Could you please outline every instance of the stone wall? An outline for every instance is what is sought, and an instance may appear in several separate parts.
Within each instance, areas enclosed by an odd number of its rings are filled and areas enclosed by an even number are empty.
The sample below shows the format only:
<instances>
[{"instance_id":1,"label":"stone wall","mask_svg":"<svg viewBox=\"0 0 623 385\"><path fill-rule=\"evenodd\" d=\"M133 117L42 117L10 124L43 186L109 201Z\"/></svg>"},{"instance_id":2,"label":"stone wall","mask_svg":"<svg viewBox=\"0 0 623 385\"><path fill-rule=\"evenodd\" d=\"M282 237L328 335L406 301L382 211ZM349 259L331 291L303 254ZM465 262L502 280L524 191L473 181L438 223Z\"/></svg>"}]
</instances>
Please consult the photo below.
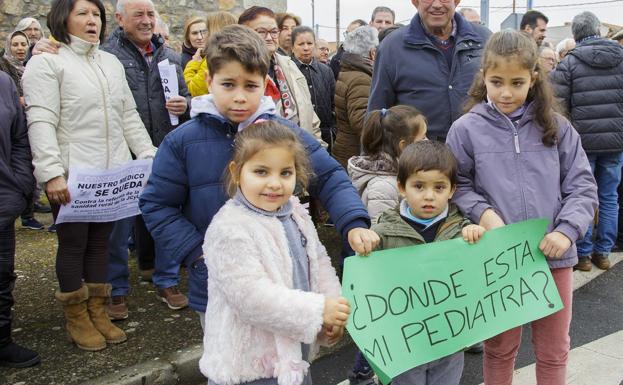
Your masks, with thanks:
<instances>
[{"instance_id":1,"label":"stone wall","mask_svg":"<svg viewBox=\"0 0 623 385\"><path fill-rule=\"evenodd\" d=\"M205 16L209 11L224 10L239 15L244 9L253 5L260 5L268 7L277 12L285 12L287 5L287 0L153 0L156 7L162 18L170 27L172 45L177 46L183 38L183 31L184 21L191 16ZM52 0L0 0L0 47L4 48L6 37L14 28L19 20L24 17L33 17L39 20L47 36L48 32L45 21ZM106 9L107 23L109 31L116 27L114 20L114 11L117 0L103 0Z\"/></svg>"}]
</instances>

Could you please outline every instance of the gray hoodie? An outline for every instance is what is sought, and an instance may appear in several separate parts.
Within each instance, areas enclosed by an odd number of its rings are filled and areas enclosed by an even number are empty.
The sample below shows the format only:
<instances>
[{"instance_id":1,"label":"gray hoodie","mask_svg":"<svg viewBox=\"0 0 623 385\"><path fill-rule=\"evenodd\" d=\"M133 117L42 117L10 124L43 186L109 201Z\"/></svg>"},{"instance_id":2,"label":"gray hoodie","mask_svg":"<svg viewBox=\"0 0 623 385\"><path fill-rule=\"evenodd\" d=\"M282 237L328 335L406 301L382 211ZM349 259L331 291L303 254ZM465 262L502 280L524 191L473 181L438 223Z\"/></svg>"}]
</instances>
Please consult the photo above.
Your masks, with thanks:
<instances>
[{"instance_id":1,"label":"gray hoodie","mask_svg":"<svg viewBox=\"0 0 623 385\"><path fill-rule=\"evenodd\" d=\"M215 104L213 95L207 94L208 95L203 95L193 98L191 102L191 108L190 115L191 119L202 113L206 113L226 119L220 112ZM250 116L247 120L238 124L238 132L255 122L260 115L265 114L276 115L277 113L275 104L269 96L262 96L260 104L255 113Z\"/></svg>"},{"instance_id":2,"label":"gray hoodie","mask_svg":"<svg viewBox=\"0 0 623 385\"><path fill-rule=\"evenodd\" d=\"M395 162L390 159L389 155L382 153L376 156L354 156L349 159L347 169L354 185L357 189L373 223L377 223L377 220L384 211L395 208L399 202L399 196L396 177L397 173Z\"/></svg>"},{"instance_id":3,"label":"gray hoodie","mask_svg":"<svg viewBox=\"0 0 623 385\"><path fill-rule=\"evenodd\" d=\"M577 253L575 241L583 237L594 216L598 204L596 183L578 134L567 120L558 115L559 131L557 144L547 148L542 142L542 129L533 119L533 103L528 106L523 116L514 124L504 115L484 102L477 105L453 124L448 134L447 143L457 159L459 168L458 185L453 200L473 223L478 223L484 210L491 208L508 224L535 218L546 218L550 220L548 232L559 231L568 237L574 244L560 259L548 259L551 268L571 267L577 263Z\"/></svg>"}]
</instances>

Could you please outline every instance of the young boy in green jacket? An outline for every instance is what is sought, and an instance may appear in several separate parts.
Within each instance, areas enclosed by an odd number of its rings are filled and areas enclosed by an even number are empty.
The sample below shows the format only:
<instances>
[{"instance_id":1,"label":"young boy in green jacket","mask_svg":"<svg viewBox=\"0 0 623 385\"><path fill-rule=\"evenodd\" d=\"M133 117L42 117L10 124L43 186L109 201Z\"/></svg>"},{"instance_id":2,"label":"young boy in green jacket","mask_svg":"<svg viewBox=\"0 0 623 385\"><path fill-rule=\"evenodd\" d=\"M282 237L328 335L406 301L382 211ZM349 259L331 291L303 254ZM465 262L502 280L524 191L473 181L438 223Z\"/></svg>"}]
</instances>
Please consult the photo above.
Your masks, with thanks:
<instances>
[{"instance_id":1,"label":"young boy in green jacket","mask_svg":"<svg viewBox=\"0 0 623 385\"><path fill-rule=\"evenodd\" d=\"M457 180L457 163L452 153L443 143L435 141L419 141L408 146L399 157L397 179L398 189L403 199L398 207L384 212L372 229L380 236L379 250L417 245L461 237L469 243L474 243L481 238L485 230L482 226L472 224L463 216L455 205L449 202L456 188ZM392 385L416 384L421 385L458 385L460 380L463 368L463 351L455 353L412 369L394 378Z\"/></svg>"}]
</instances>

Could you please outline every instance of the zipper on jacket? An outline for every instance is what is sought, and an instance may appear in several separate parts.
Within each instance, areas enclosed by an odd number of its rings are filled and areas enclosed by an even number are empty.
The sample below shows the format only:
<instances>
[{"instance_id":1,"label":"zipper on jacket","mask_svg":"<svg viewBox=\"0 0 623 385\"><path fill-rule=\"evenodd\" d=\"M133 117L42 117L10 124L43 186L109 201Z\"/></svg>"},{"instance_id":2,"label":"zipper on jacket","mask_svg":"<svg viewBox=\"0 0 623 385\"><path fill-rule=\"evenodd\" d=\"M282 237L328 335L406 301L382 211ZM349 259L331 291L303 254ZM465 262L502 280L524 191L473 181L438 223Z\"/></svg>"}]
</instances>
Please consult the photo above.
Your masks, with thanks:
<instances>
[{"instance_id":1,"label":"zipper on jacket","mask_svg":"<svg viewBox=\"0 0 623 385\"><path fill-rule=\"evenodd\" d=\"M95 67L94 65L96 52L92 56L93 61L92 63L91 58L87 52L86 58L89 65L95 74L99 84L102 96L102 100L104 105L104 115L106 131L106 169L110 168L110 142L109 121L108 110L109 104L107 101L106 94L102 80L99 76L105 74L98 62Z\"/></svg>"},{"instance_id":2,"label":"zipper on jacket","mask_svg":"<svg viewBox=\"0 0 623 385\"><path fill-rule=\"evenodd\" d=\"M503 113L497 108L494 103L490 103L493 107L505 120L510 126L512 131L513 137L513 142L515 153L515 163L518 174L521 177L519 190L520 189L523 207L524 215L524 219L527 220L528 218L527 207L524 188L523 185L523 176L521 166L519 163L519 154L521 154L518 132L516 125Z\"/></svg>"}]
</instances>

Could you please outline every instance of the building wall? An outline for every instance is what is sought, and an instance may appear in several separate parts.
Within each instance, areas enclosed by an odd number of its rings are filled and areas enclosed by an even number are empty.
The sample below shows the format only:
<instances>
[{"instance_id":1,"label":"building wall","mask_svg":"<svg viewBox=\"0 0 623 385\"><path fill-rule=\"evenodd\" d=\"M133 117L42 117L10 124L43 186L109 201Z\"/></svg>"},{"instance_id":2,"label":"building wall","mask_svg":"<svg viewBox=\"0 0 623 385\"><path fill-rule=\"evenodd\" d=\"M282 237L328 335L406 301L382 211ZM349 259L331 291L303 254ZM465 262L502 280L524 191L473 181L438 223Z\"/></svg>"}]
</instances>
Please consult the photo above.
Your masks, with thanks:
<instances>
[{"instance_id":1,"label":"building wall","mask_svg":"<svg viewBox=\"0 0 623 385\"><path fill-rule=\"evenodd\" d=\"M177 45L183 38L183 31L184 21L191 16L204 16L209 12L219 10L229 11L237 15L241 13L244 9L253 5L267 6L276 12L284 12L287 7L287 0L153 0L156 7L162 18L170 27L170 33L173 45ZM4 48L7 34L13 30L19 20L24 17L33 17L39 20L47 37L46 18L52 0L0 0L0 47ZM114 20L114 9L118 0L102 0L106 8L107 24L109 32L117 26Z\"/></svg>"}]
</instances>

